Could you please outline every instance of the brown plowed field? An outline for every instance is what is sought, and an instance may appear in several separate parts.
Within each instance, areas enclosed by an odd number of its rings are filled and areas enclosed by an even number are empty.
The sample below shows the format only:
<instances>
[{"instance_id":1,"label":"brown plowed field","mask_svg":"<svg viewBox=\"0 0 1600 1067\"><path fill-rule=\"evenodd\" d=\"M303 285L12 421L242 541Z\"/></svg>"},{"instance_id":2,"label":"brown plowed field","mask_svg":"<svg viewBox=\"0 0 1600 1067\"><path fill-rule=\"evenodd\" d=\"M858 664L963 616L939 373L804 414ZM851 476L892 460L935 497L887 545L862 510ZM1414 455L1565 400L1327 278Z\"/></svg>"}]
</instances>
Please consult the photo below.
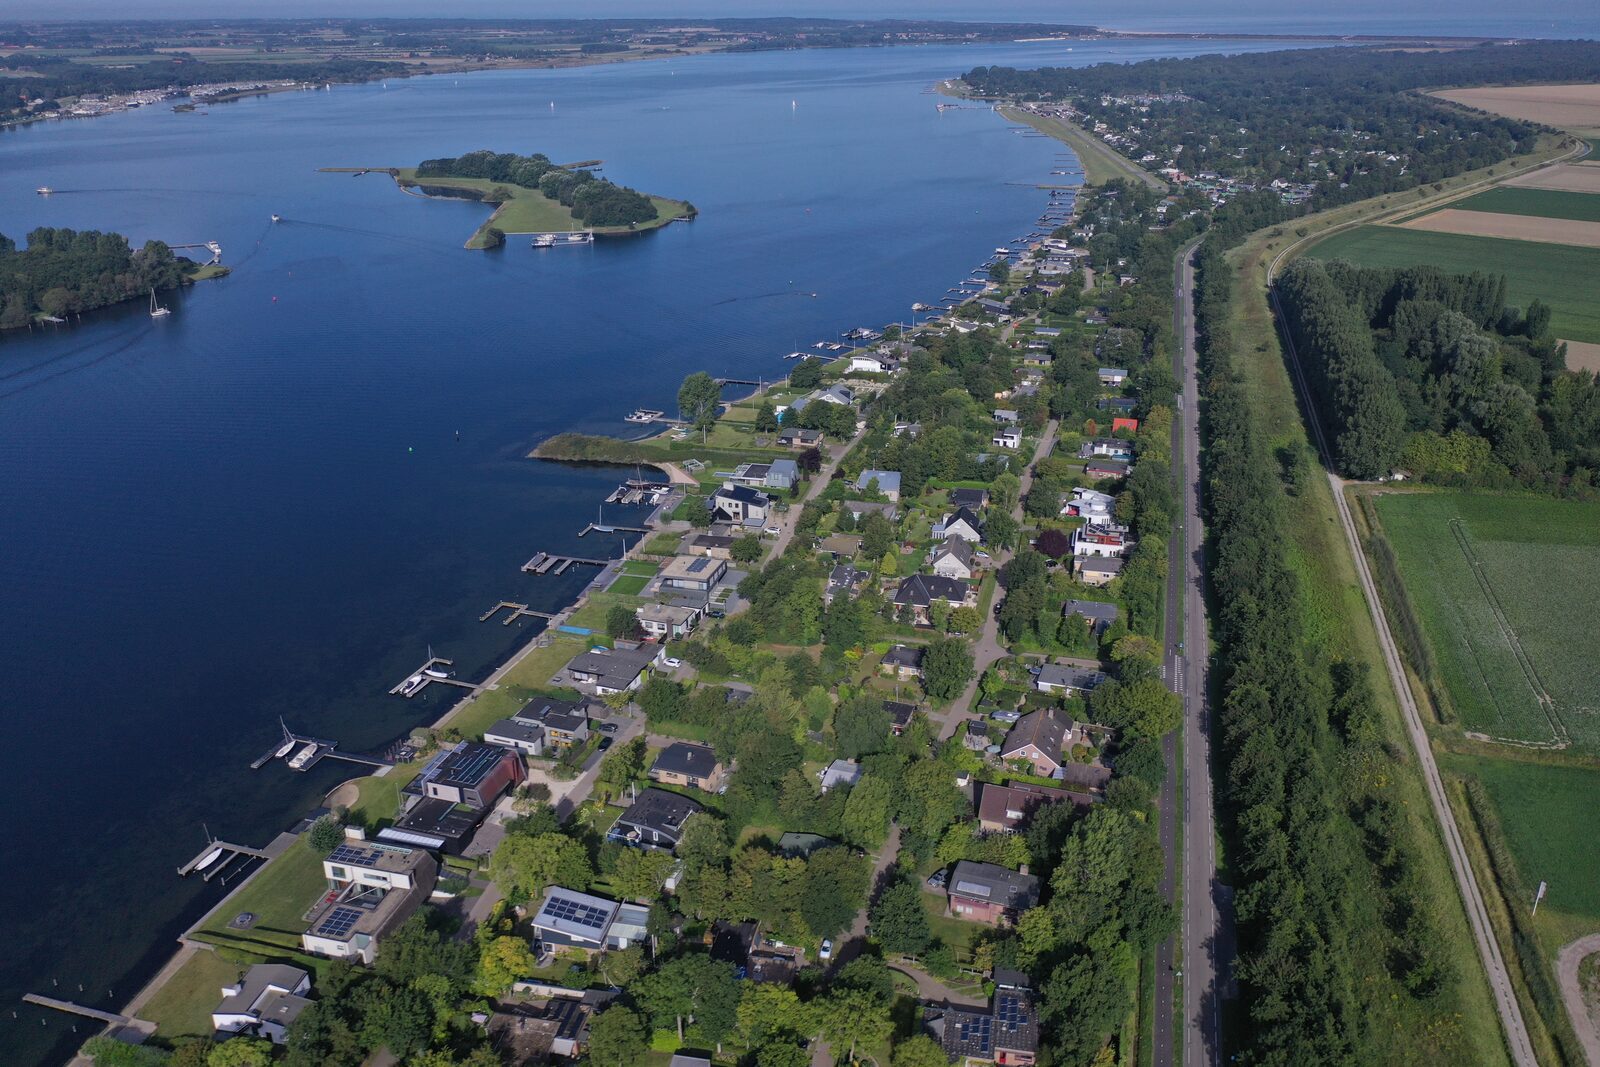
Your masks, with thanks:
<instances>
[{"instance_id":1,"label":"brown plowed field","mask_svg":"<svg viewBox=\"0 0 1600 1067\"><path fill-rule=\"evenodd\" d=\"M1439 232L1600 248L1600 223L1447 208L1400 224L1406 228Z\"/></svg>"},{"instance_id":2,"label":"brown plowed field","mask_svg":"<svg viewBox=\"0 0 1600 1067\"><path fill-rule=\"evenodd\" d=\"M1503 184L1510 186L1590 193L1600 193L1600 167L1579 164L1547 167L1508 180Z\"/></svg>"},{"instance_id":3,"label":"brown plowed field","mask_svg":"<svg viewBox=\"0 0 1600 1067\"><path fill-rule=\"evenodd\" d=\"M1600 128L1600 84L1560 85L1474 88L1442 91L1434 95L1468 106L1498 114L1561 128L1578 130Z\"/></svg>"},{"instance_id":4,"label":"brown plowed field","mask_svg":"<svg viewBox=\"0 0 1600 1067\"><path fill-rule=\"evenodd\" d=\"M1600 374L1600 344L1565 340L1568 349L1566 362L1569 370L1586 370Z\"/></svg>"}]
</instances>

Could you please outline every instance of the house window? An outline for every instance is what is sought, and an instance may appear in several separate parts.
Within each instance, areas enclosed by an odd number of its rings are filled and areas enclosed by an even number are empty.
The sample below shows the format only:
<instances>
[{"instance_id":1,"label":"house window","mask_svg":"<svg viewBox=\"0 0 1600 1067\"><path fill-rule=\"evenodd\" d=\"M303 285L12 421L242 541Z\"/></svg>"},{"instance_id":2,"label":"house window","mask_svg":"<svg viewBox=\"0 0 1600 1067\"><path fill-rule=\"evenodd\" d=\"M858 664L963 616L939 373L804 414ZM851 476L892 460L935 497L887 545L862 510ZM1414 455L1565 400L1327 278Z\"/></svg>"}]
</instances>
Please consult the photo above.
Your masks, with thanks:
<instances>
[{"instance_id":1,"label":"house window","mask_svg":"<svg viewBox=\"0 0 1600 1067\"><path fill-rule=\"evenodd\" d=\"M348 881L350 877L347 868L339 866L331 866L329 868L331 877L340 881Z\"/></svg>"}]
</instances>

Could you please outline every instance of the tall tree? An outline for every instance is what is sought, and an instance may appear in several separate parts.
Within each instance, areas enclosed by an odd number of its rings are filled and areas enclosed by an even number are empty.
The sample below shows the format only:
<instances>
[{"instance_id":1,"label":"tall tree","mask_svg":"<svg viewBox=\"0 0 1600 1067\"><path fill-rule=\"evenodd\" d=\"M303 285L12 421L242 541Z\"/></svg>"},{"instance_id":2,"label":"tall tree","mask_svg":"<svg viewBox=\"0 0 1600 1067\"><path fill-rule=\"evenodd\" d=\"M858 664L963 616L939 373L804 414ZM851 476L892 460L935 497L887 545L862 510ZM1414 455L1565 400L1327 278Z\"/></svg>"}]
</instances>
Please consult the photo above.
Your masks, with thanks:
<instances>
[{"instance_id":1,"label":"tall tree","mask_svg":"<svg viewBox=\"0 0 1600 1067\"><path fill-rule=\"evenodd\" d=\"M714 428L721 401L721 388L710 375L703 371L693 373L686 377L678 392L678 405L681 418L693 428L702 432L703 441L710 429Z\"/></svg>"}]
</instances>

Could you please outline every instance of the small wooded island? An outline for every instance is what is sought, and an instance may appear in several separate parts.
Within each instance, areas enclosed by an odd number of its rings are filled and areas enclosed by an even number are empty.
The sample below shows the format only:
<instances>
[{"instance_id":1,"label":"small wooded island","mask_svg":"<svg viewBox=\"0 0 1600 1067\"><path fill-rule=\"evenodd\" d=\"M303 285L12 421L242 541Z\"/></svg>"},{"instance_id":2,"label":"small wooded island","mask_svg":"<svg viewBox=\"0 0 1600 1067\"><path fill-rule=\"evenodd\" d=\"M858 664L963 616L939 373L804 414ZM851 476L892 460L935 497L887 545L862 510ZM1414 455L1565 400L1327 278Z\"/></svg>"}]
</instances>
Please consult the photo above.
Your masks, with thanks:
<instances>
[{"instance_id":1,"label":"small wooded island","mask_svg":"<svg viewBox=\"0 0 1600 1067\"><path fill-rule=\"evenodd\" d=\"M0 233L0 330L24 328L36 321L57 321L74 314L145 297L154 290L167 290L194 281L226 274L228 269L217 265L201 265L175 254L165 242L150 240L138 249L131 248L126 237L117 233L42 227L28 233L26 248L18 248L15 241Z\"/></svg>"},{"instance_id":2,"label":"small wooded island","mask_svg":"<svg viewBox=\"0 0 1600 1067\"><path fill-rule=\"evenodd\" d=\"M414 190L423 195L477 200L496 205L495 210L466 243L466 248L494 248L504 243L506 235L592 233L594 236L636 235L675 221L693 219L697 210L688 202L656 197L616 184L593 173L590 167L598 164L557 165L541 153L528 156L482 150L451 157L426 160L414 168L325 168L334 171L363 173L370 169L380 169L390 174L403 189Z\"/></svg>"}]
</instances>

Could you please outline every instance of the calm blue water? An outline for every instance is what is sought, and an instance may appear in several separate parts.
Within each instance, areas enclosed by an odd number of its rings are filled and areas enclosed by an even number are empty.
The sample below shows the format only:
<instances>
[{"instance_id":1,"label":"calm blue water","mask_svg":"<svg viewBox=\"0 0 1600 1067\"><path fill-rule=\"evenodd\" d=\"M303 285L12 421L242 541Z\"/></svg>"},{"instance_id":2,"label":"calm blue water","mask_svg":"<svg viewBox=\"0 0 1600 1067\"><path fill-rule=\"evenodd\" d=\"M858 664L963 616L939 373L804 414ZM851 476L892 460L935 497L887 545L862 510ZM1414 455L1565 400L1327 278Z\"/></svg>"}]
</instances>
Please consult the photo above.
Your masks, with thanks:
<instances>
[{"instance_id":1,"label":"calm blue water","mask_svg":"<svg viewBox=\"0 0 1600 1067\"><path fill-rule=\"evenodd\" d=\"M633 406L672 407L680 378L702 367L738 378L782 373L781 354L859 324L881 325L934 298L1040 214L1057 143L1015 133L987 110L937 111L923 87L979 63L1066 63L1220 50L1156 42L1056 47L936 48L733 56L577 70L427 78L244 101L185 116L163 109L29 127L0 137L0 221L12 237L39 225L121 230L135 240L221 241L233 276L169 297L177 313L155 323L136 305L60 331L0 338L0 640L11 676L0 702L9 737L7 844L15 866L0 888L0 1003L33 989L108 1007L129 997L218 891L173 874L203 843L201 823L227 839L265 843L349 773L328 762L308 776L247 767L276 735L278 719L361 750L436 717L448 692L408 701L383 695L432 649L479 678L528 634L475 619L501 598L550 609L568 601L590 574L531 579L517 569L534 551L602 547L574 537L621 472L524 460L541 437L568 429L618 432ZM399 165L483 147L606 161L605 173L636 188L694 200L701 218L637 240L536 253L520 242L493 254L461 249L485 209L401 195L386 177L317 174L322 165ZM5 1064L58 1061L75 1040L67 1017L28 1010L0 1021Z\"/></svg>"}]
</instances>

